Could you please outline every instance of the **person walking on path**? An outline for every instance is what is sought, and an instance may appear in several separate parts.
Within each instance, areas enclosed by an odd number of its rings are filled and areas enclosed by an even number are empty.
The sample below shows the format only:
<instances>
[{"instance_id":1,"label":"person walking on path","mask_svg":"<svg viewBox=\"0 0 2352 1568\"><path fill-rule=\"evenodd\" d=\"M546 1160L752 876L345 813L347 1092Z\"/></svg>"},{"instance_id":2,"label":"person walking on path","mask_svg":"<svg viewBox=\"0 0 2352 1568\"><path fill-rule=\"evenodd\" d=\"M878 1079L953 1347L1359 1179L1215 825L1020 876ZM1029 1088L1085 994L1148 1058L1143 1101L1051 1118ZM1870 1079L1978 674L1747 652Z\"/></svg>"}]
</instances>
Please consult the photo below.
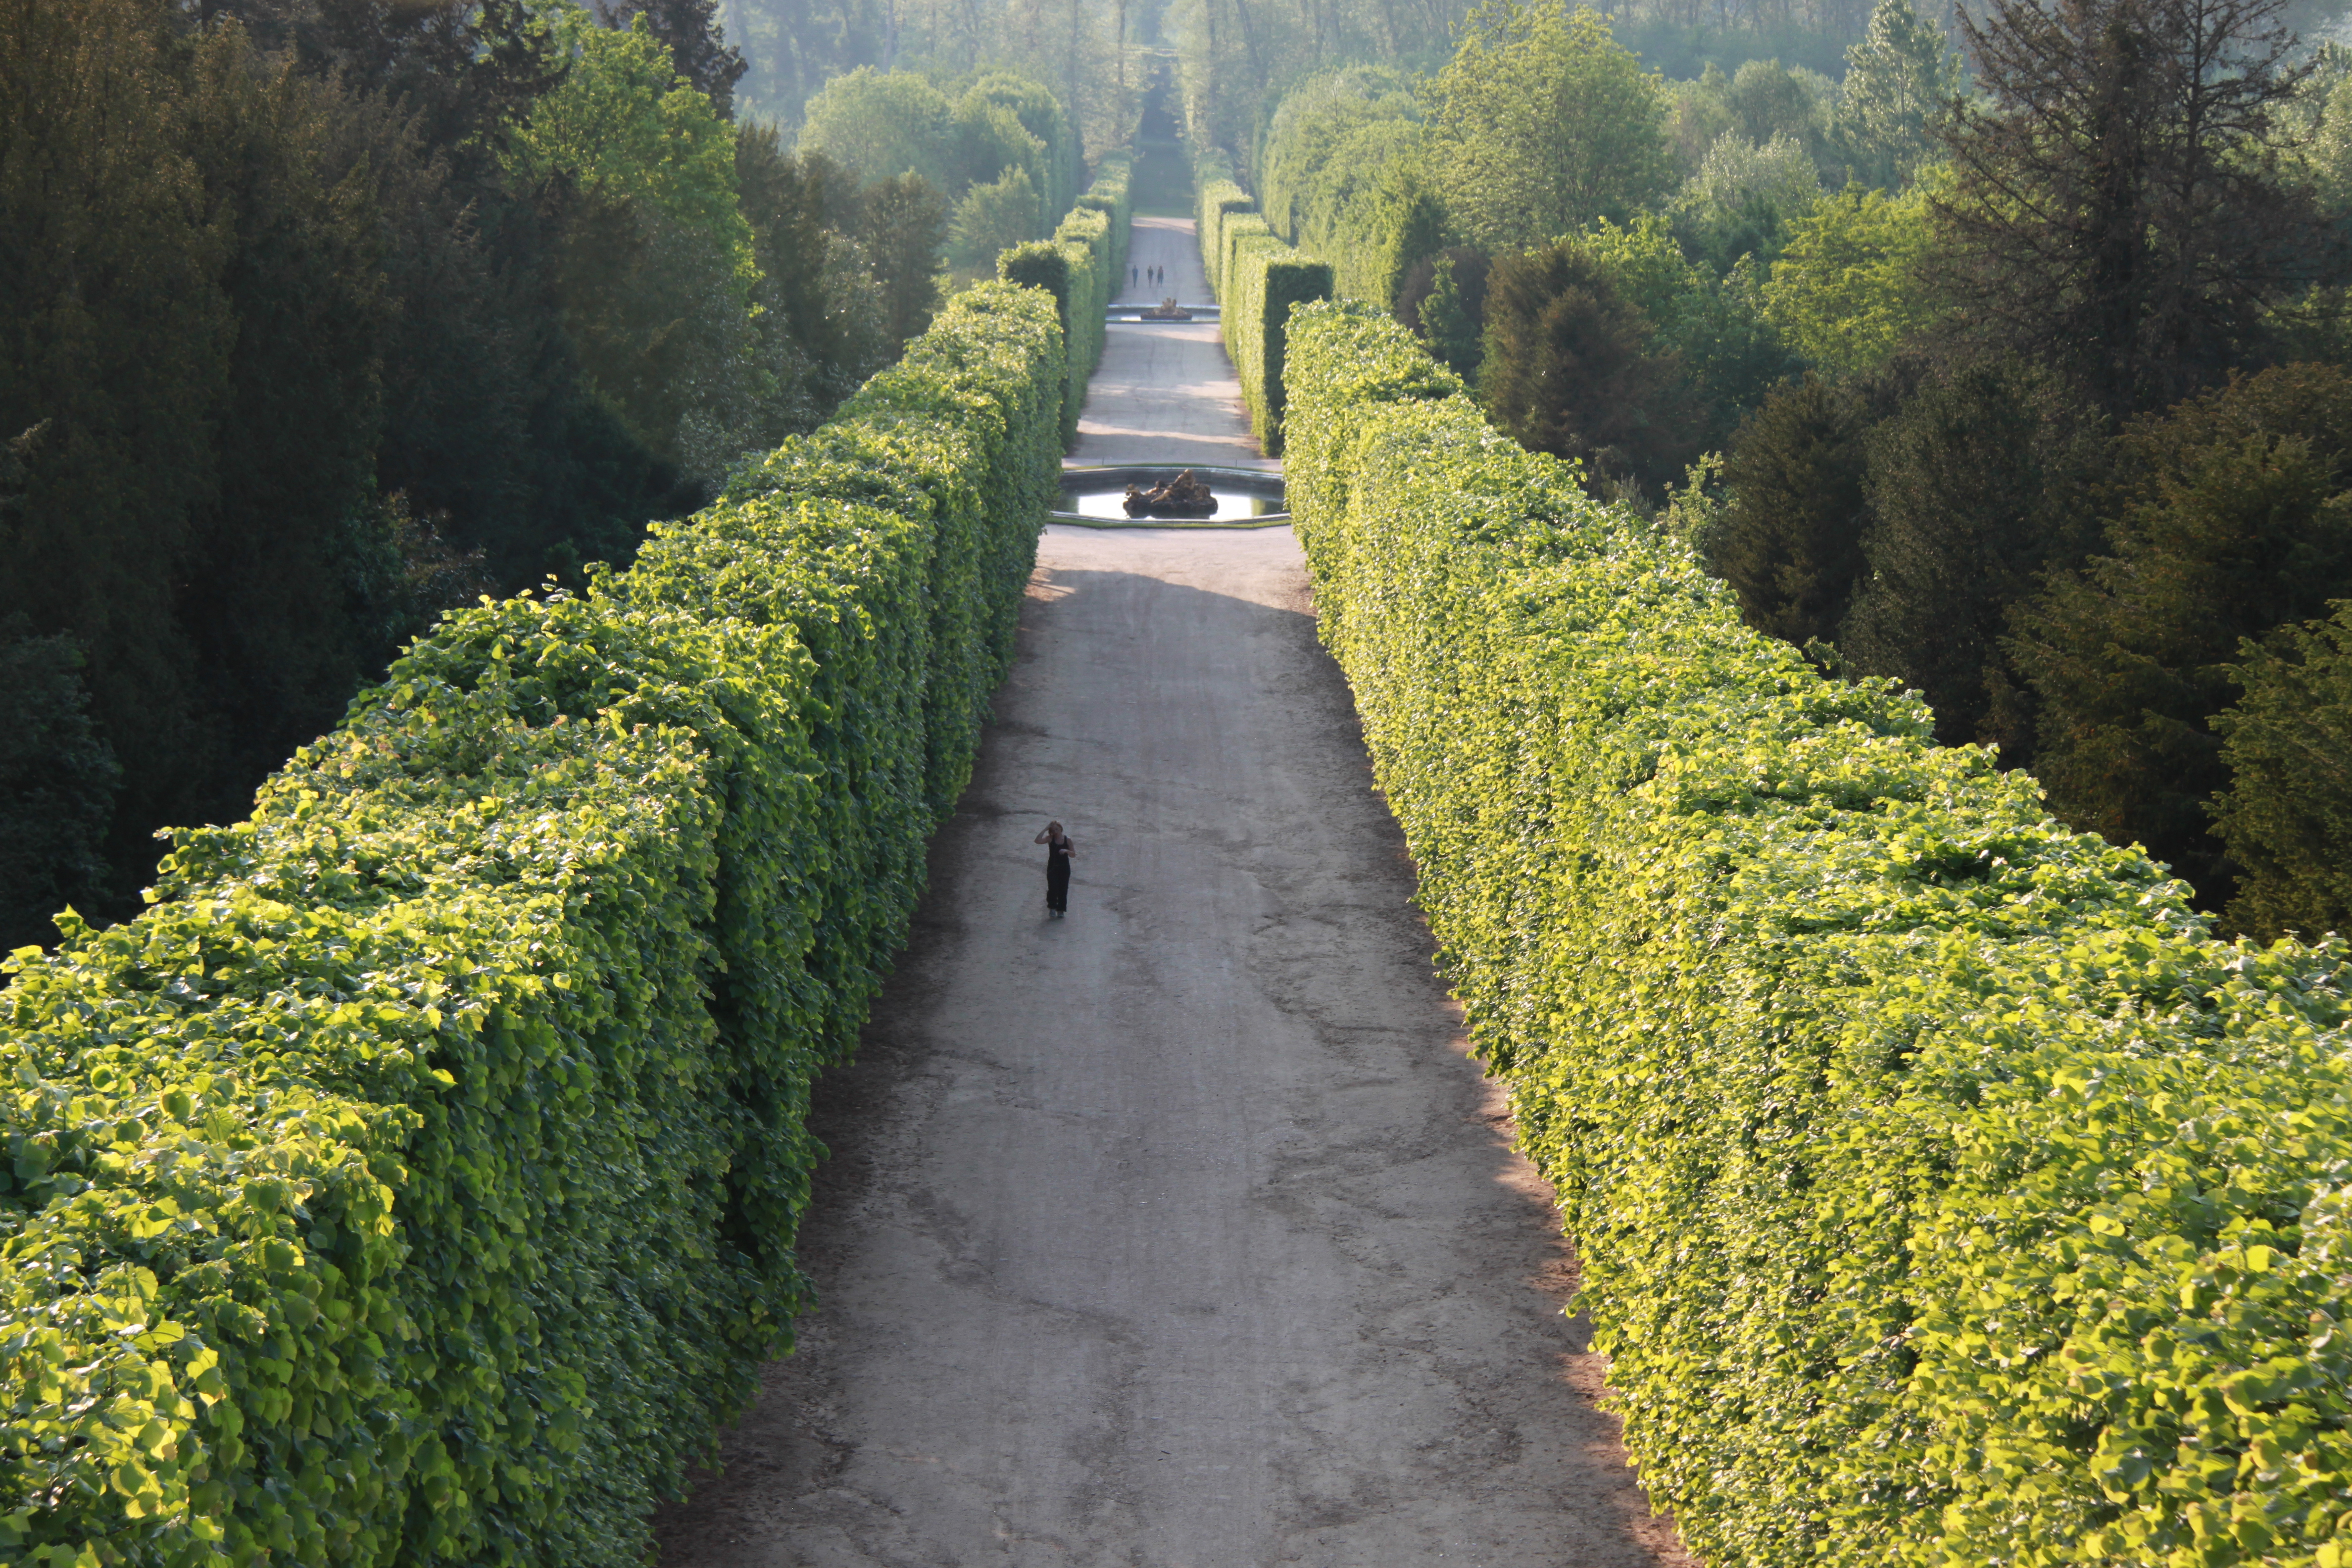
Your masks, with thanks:
<instances>
[{"instance_id":1,"label":"person walking on path","mask_svg":"<svg viewBox=\"0 0 2352 1568\"><path fill-rule=\"evenodd\" d=\"M1060 919L1066 916L1071 870L1070 862L1075 854L1074 843L1066 836L1061 823L1053 820L1032 842L1048 846L1046 904L1050 918Z\"/></svg>"}]
</instances>

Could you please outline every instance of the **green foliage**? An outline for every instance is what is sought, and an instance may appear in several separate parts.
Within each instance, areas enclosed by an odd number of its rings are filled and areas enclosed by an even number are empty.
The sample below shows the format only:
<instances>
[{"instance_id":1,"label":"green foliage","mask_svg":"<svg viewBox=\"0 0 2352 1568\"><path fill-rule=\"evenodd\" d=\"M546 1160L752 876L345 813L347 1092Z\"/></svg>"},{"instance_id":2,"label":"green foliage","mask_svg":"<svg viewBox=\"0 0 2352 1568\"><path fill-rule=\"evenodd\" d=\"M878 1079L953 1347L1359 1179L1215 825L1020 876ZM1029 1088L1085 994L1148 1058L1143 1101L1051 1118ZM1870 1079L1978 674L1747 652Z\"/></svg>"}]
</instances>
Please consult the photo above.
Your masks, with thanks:
<instances>
[{"instance_id":1,"label":"green foliage","mask_svg":"<svg viewBox=\"0 0 2352 1568\"><path fill-rule=\"evenodd\" d=\"M1433 268L1431 289L1418 309L1419 321L1433 353L1443 363L1467 381L1473 377L1483 354L1485 268L1477 268L1465 289L1456 257L1450 253L1439 256Z\"/></svg>"},{"instance_id":2,"label":"green foliage","mask_svg":"<svg viewBox=\"0 0 2352 1568\"><path fill-rule=\"evenodd\" d=\"M1686 261L1667 221L1658 214L1646 214L1622 226L1603 221L1579 237L1579 243L1623 296L1640 308L1657 331L1654 352L1677 355L1702 425L1704 444L1718 447L1761 401L1769 388L1799 369L1780 332L1766 317L1761 274L1752 259L1744 257L1723 274Z\"/></svg>"},{"instance_id":3,"label":"green foliage","mask_svg":"<svg viewBox=\"0 0 2352 1568\"><path fill-rule=\"evenodd\" d=\"M684 470L708 496L740 454L780 437L799 414L772 341L755 322L761 283L757 241L739 197L737 139L709 97L685 79L646 14L639 12L625 30L605 27L573 0L551 0L541 11L568 67L559 86L539 99L505 144L509 174L526 186L562 181L584 197L588 218L569 235L560 282L569 337L595 385L640 443Z\"/></svg>"},{"instance_id":4,"label":"green foliage","mask_svg":"<svg viewBox=\"0 0 2352 1568\"><path fill-rule=\"evenodd\" d=\"M1347 296L1393 305L1403 277L1445 244L1444 212L1422 174L1420 105L1401 72L1356 67L1309 78L1286 94L1269 122L1257 163L1256 181L1273 232L1315 254L1334 258L1336 289Z\"/></svg>"},{"instance_id":5,"label":"green foliage","mask_svg":"<svg viewBox=\"0 0 2352 1568\"><path fill-rule=\"evenodd\" d=\"M1661 82L1613 38L1605 17L1585 7L1570 12L1563 0L1487 0L1465 21L1458 48L1430 89L1432 108L1425 140L1426 174L1466 237L1492 253L1537 246L1602 217L1622 220L1666 188L1674 170L1664 134L1665 103Z\"/></svg>"},{"instance_id":6,"label":"green foliage","mask_svg":"<svg viewBox=\"0 0 2352 1568\"><path fill-rule=\"evenodd\" d=\"M707 95L678 79L670 53L641 13L625 31L602 27L576 0L548 0L544 13L570 64L561 86L537 101L508 143L509 163L528 180L562 174L607 205L646 202L703 250L731 264L725 273L746 302L756 270L751 231L738 204L733 136Z\"/></svg>"},{"instance_id":7,"label":"green foliage","mask_svg":"<svg viewBox=\"0 0 2352 1568\"><path fill-rule=\"evenodd\" d=\"M1220 302L1221 331L1235 367L1257 440L1269 457L1281 453L1287 322L1294 305L1332 297L1334 283L1330 264L1302 253L1276 237L1263 216L1253 209L1246 195L1227 178L1203 177L1199 180L1200 216L1196 228L1212 284Z\"/></svg>"},{"instance_id":8,"label":"green foliage","mask_svg":"<svg viewBox=\"0 0 2352 1568\"><path fill-rule=\"evenodd\" d=\"M1229 217L1252 211L1255 204L1235 180L1229 159L1214 149L1195 147L1196 239L1212 293L1223 300L1222 267L1225 225Z\"/></svg>"},{"instance_id":9,"label":"green foliage","mask_svg":"<svg viewBox=\"0 0 2352 1568\"><path fill-rule=\"evenodd\" d=\"M1774 390L1736 434L1723 473L1730 496L1707 543L1709 565L1730 586L1746 625L1799 647L1835 642L1865 563L1862 547L1868 521L1866 437L1878 414L1864 388L1808 377Z\"/></svg>"},{"instance_id":10,"label":"green foliage","mask_svg":"<svg viewBox=\"0 0 2352 1568\"><path fill-rule=\"evenodd\" d=\"M1555 1184L1643 1483L1702 1560L1776 1568L1993 1563L2337 1564L2347 1448L2344 1212L2334 1173L2352 1152L2340 949L2215 942L2149 858L2051 822L2032 784L1978 750L1936 748L1923 705L1880 682L1836 683L1739 623L1730 592L1637 515L1589 500L1565 465L1503 441L1401 327L1360 306L1310 305L1293 324L1288 493L1315 578L1319 628L1354 688L1379 784L1408 837L1443 965L1479 1054L1507 1080L1522 1145Z\"/></svg>"},{"instance_id":11,"label":"green foliage","mask_svg":"<svg viewBox=\"0 0 2352 1568\"><path fill-rule=\"evenodd\" d=\"M1490 272L1484 299L1485 335L1479 379L1480 398L1498 426L1526 446L1578 462L1602 482L1633 481L1655 493L1697 456L1696 421L1678 358L1657 342L1657 332L1639 307L1620 293L1605 267L1575 240L1498 259Z\"/></svg>"},{"instance_id":12,"label":"green foliage","mask_svg":"<svg viewBox=\"0 0 2352 1568\"><path fill-rule=\"evenodd\" d=\"M1794 347L1825 369L1845 374L1874 370L1938 318L1938 304L1921 270L1932 247L1927 190L1919 187L1894 198L1857 184L1823 197L1808 212L1793 216L1789 237L1762 289L1769 317Z\"/></svg>"},{"instance_id":13,"label":"green foliage","mask_svg":"<svg viewBox=\"0 0 2352 1568\"><path fill-rule=\"evenodd\" d=\"M1040 195L1026 168L1014 167L995 181L973 185L958 205L951 222L950 254L958 266L968 268L992 263L999 252L1034 238L1042 224Z\"/></svg>"},{"instance_id":14,"label":"green foliage","mask_svg":"<svg viewBox=\"0 0 2352 1568\"><path fill-rule=\"evenodd\" d=\"M2332 618L2282 628L2260 643L2244 643L2234 674L2244 693L2235 705L2212 718L2231 782L2215 803L2216 832L2240 868L2237 894L2227 912L2236 927L2267 942L2290 930L2309 935L2343 930L2352 920L2352 778L2347 778L2347 758L2352 758L2352 605L2339 603Z\"/></svg>"},{"instance_id":15,"label":"green foliage","mask_svg":"<svg viewBox=\"0 0 2352 1568\"><path fill-rule=\"evenodd\" d=\"M802 150L820 152L869 183L913 173L939 192L960 194L964 181L953 134L954 108L930 79L912 71L880 72L862 66L831 79L809 103L798 142Z\"/></svg>"},{"instance_id":16,"label":"green foliage","mask_svg":"<svg viewBox=\"0 0 2352 1568\"><path fill-rule=\"evenodd\" d=\"M736 171L740 205L753 234L760 280L755 295L761 308L755 323L763 339L763 358L778 379L776 439L811 428L888 360L882 292L850 232L857 228L855 181L819 154L788 154L772 127L744 126L736 132Z\"/></svg>"},{"instance_id":17,"label":"green foliage","mask_svg":"<svg viewBox=\"0 0 2352 1568\"><path fill-rule=\"evenodd\" d=\"M2044 569L2076 566L2096 537L2084 499L2105 475L2106 433L2099 420L2079 409L2063 383L2030 363L2001 358L1957 368L1920 384L1866 439L1869 524L1862 542L1868 566L1843 627L1834 634L1847 672L1894 677L1918 690L1935 710L1937 737L1948 743L2004 739L2006 715L1994 712L2010 682L2000 647L2009 607L2032 593Z\"/></svg>"},{"instance_id":18,"label":"green foliage","mask_svg":"<svg viewBox=\"0 0 2352 1568\"><path fill-rule=\"evenodd\" d=\"M12 947L54 940L51 915L103 886L107 870L100 852L121 773L115 757L90 721L80 671L86 660L69 637L31 636L27 620L20 616L0 619L0 942Z\"/></svg>"},{"instance_id":19,"label":"green foliage","mask_svg":"<svg viewBox=\"0 0 2352 1568\"><path fill-rule=\"evenodd\" d=\"M1010 73L996 71L983 74L966 89L956 109L956 133L965 160L964 178L974 184L994 180L1017 163L1029 171L1045 214L1064 212L1076 200L1083 171L1077 135L1060 99L1038 83Z\"/></svg>"},{"instance_id":20,"label":"green foliage","mask_svg":"<svg viewBox=\"0 0 2352 1568\"><path fill-rule=\"evenodd\" d=\"M1965 85L1965 68L1939 26L1921 19L1909 0L1877 0L1864 38L1846 50L1847 69L1837 100L1832 142L1859 184L1892 189L1905 184L1939 152L1935 134Z\"/></svg>"},{"instance_id":21,"label":"green foliage","mask_svg":"<svg viewBox=\"0 0 2352 1568\"><path fill-rule=\"evenodd\" d=\"M1811 210L1822 193L1812 159L1796 140L1780 134L1760 144L1728 131L1709 150L1670 210L1685 249L1720 275L1745 256L1768 266L1779 257L1789 220Z\"/></svg>"},{"instance_id":22,"label":"green foliage","mask_svg":"<svg viewBox=\"0 0 2352 1568\"><path fill-rule=\"evenodd\" d=\"M971 187L999 183L1014 170L1024 171L1044 213L1064 212L1074 200L1081 165L1076 132L1055 94L1022 76L1000 70L982 73L952 102L928 76L910 70L879 72L865 66L830 79L810 102L799 141L801 151L820 153L869 184L913 174L950 204L960 203Z\"/></svg>"},{"instance_id":23,"label":"green foliage","mask_svg":"<svg viewBox=\"0 0 2352 1568\"><path fill-rule=\"evenodd\" d=\"M266 787L248 820L179 834L147 914L107 931L75 926L56 953L18 952L0 1011L9 1168L0 1260L1 1531L18 1562L637 1564L648 1510L707 1450L711 1423L749 1397L756 1362L782 1349L806 1293L790 1248L817 1150L803 1125L814 1073L845 1054L922 883L924 837L961 789L1055 479L1065 347L1047 301L994 283L959 296L901 363L872 380L837 420L740 473L725 502L656 531L633 569L572 594L494 603L451 616Z\"/></svg>"},{"instance_id":24,"label":"green foliage","mask_svg":"<svg viewBox=\"0 0 2352 1568\"><path fill-rule=\"evenodd\" d=\"M1061 424L1065 448L1075 441L1088 382L1104 352L1106 310L1125 279L1131 217L1130 160L1124 152L1106 155L1096 179L1048 240L1006 249L998 258L999 276L1007 281L1045 289L1054 297L1066 327L1067 355Z\"/></svg>"},{"instance_id":25,"label":"green foliage","mask_svg":"<svg viewBox=\"0 0 2352 1568\"><path fill-rule=\"evenodd\" d=\"M2293 365L2267 371L2131 425L2118 440L2120 477L2104 511L2106 553L2058 576L2014 612L2013 658L2039 700L2037 766L2059 816L2121 841L2137 841L2181 872L2216 907L2229 899L2231 874L2208 830L2207 803L2228 782L2210 720L2239 697L2235 666L2242 641L2323 614L2333 600L2352 595L2352 377L2334 366Z\"/></svg>"},{"instance_id":26,"label":"green foliage","mask_svg":"<svg viewBox=\"0 0 2352 1568\"><path fill-rule=\"evenodd\" d=\"M938 189L914 173L882 179L863 193L860 234L883 303L885 340L895 351L927 329L940 300L939 261L948 236L949 214Z\"/></svg>"}]
</instances>

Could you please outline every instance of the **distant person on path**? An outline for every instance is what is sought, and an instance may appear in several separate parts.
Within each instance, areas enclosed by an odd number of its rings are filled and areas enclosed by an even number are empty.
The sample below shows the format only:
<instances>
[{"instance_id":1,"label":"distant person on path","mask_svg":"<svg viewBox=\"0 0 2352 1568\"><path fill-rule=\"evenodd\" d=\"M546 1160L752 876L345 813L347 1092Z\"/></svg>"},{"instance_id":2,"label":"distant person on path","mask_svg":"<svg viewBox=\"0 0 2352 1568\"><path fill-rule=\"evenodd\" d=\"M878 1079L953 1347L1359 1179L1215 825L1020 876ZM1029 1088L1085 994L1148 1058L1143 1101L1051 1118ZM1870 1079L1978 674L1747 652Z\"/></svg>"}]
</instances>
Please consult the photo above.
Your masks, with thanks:
<instances>
[{"instance_id":1,"label":"distant person on path","mask_svg":"<svg viewBox=\"0 0 2352 1568\"><path fill-rule=\"evenodd\" d=\"M1068 889L1071 872L1070 862L1075 854L1074 842L1066 836L1061 823L1053 820L1032 842L1048 846L1046 904L1050 918L1060 919L1066 917Z\"/></svg>"},{"instance_id":2,"label":"distant person on path","mask_svg":"<svg viewBox=\"0 0 2352 1568\"><path fill-rule=\"evenodd\" d=\"M1131 286L1133 286L1137 280L1137 268L1130 266Z\"/></svg>"}]
</instances>

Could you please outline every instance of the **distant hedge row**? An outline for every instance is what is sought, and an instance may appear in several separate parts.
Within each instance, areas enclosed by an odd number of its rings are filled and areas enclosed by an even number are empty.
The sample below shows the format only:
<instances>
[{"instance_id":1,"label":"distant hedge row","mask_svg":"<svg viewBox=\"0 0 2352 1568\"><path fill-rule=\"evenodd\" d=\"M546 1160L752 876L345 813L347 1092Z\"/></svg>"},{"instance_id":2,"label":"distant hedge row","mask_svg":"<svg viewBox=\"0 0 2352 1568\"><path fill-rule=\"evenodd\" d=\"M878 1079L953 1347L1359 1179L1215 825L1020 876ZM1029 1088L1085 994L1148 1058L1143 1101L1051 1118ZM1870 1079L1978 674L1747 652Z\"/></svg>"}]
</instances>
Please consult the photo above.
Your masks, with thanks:
<instances>
[{"instance_id":1,"label":"distant hedge row","mask_svg":"<svg viewBox=\"0 0 2352 1568\"><path fill-rule=\"evenodd\" d=\"M782 1347L805 1291L792 1249L817 1150L803 1126L812 1077L846 1054L924 879L924 840L964 784L1058 469L1066 344L1050 300L997 282L962 294L829 425L740 473L722 502L655 532L635 566L587 592L491 604L450 616L265 787L248 821L179 834L147 913L112 931L74 930L55 953L18 952L0 1009L8 1167L0 1181L0 1557L44 1563L643 1564L649 1514Z\"/></svg>"},{"instance_id":2,"label":"distant hedge row","mask_svg":"<svg viewBox=\"0 0 2352 1568\"><path fill-rule=\"evenodd\" d=\"M1333 297L1333 268L1281 240L1234 181L1221 153L1204 153L1195 173L1199 197L1197 228L1204 265L1220 303L1223 336L1234 362L1258 441L1269 456L1282 452L1286 324L1295 305Z\"/></svg>"},{"instance_id":3,"label":"distant hedge row","mask_svg":"<svg viewBox=\"0 0 2352 1568\"><path fill-rule=\"evenodd\" d=\"M1118 294L1118 277L1126 270L1131 228L1130 159L1122 150L1106 154L1095 181L1049 239L1013 247L999 255L998 271L1003 280L1048 290L1060 307L1068 346L1063 415L1064 447L1074 442L1090 377L1101 360L1106 336L1107 306Z\"/></svg>"},{"instance_id":4,"label":"distant hedge row","mask_svg":"<svg viewBox=\"0 0 2352 1568\"><path fill-rule=\"evenodd\" d=\"M2050 820L2032 781L1975 748L1937 748L1923 705L1884 683L1825 680L1795 650L1744 628L1729 595L1670 539L1583 494L1572 468L1499 438L1455 382L1396 324L1361 306L1312 305L1293 319L1287 492L1313 570L1322 633L1353 685L1381 784L1411 841L1425 907L1479 1053L1508 1081L1524 1145L1557 1186L1633 1454L1649 1489L1706 1562L1757 1565L2342 1564L2352 1561L2352 1072L2340 947L2217 942L2157 864Z\"/></svg>"}]
</instances>

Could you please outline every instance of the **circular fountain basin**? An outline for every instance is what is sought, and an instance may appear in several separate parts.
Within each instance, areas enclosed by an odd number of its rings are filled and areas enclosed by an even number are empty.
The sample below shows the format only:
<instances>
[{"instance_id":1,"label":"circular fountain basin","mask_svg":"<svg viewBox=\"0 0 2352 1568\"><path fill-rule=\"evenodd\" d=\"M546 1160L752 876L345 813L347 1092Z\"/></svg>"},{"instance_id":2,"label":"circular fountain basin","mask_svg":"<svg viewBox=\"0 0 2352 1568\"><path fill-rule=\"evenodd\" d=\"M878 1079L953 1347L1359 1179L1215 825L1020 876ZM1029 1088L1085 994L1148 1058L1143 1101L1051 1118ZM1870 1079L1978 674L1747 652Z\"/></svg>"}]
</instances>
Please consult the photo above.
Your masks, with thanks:
<instances>
[{"instance_id":1,"label":"circular fountain basin","mask_svg":"<svg viewBox=\"0 0 2352 1568\"><path fill-rule=\"evenodd\" d=\"M1194 465L1125 465L1064 468L1059 500L1049 516L1051 521L1097 527L1241 527L1278 526L1290 521L1280 472ZM1210 487L1217 510L1207 517L1165 518L1129 517L1124 509L1125 491L1131 485L1147 489L1174 478L1187 469Z\"/></svg>"}]
</instances>

